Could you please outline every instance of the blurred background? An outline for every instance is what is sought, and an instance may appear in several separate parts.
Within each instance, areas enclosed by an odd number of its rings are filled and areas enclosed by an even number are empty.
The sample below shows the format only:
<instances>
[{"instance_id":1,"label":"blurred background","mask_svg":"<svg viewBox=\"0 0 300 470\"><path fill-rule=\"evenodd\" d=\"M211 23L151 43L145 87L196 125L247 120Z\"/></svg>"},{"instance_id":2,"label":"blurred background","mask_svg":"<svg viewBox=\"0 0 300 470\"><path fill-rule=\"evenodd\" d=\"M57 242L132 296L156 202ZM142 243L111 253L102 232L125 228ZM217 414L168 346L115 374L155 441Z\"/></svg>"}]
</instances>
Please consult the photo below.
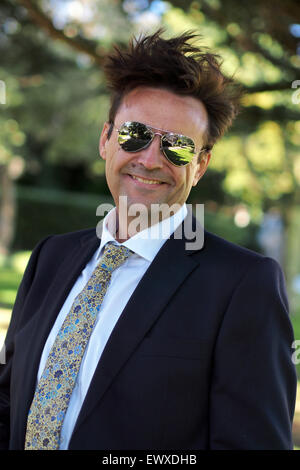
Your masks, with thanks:
<instances>
[{"instance_id":1,"label":"blurred background","mask_svg":"<svg viewBox=\"0 0 300 470\"><path fill-rule=\"evenodd\" d=\"M96 207L103 202L112 202L105 179L103 162L98 155L98 138L109 108L109 97L102 71L103 58L113 43L126 44L133 34L150 33L163 25L166 37L193 29L203 36L199 43L210 48L224 59L223 71L237 80L245 89L241 113L230 131L215 147L209 169L196 188L192 190L188 203L205 203L205 227L228 240L274 258L282 265L287 281L295 339L300 340L300 50L300 3L296 0L225 0L169 0L1 0L0 13L0 341L2 345L18 287L30 253L37 242L47 235L96 226L99 220L96 216ZM294 427L295 448L300 447L300 407L297 403ZM300 364L300 353L294 357Z\"/></svg>"}]
</instances>

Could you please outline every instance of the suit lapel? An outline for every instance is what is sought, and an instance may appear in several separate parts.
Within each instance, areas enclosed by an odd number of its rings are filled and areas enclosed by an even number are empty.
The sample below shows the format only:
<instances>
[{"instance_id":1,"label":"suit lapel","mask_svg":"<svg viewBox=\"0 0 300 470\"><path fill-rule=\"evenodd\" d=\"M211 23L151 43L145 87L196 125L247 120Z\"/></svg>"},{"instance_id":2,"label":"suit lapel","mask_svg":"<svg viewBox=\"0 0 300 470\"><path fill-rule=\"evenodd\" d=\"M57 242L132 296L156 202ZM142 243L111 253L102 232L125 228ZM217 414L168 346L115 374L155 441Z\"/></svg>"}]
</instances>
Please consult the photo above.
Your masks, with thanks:
<instances>
[{"instance_id":1,"label":"suit lapel","mask_svg":"<svg viewBox=\"0 0 300 470\"><path fill-rule=\"evenodd\" d=\"M75 433L86 418L93 410L120 370L145 336L162 312L165 306L189 274L194 270L198 263L193 256L188 256L194 252L185 250L186 239L176 239L172 236L163 246L147 270L122 313L107 343L97 367L77 421L74 431Z\"/></svg>"},{"instance_id":2,"label":"suit lapel","mask_svg":"<svg viewBox=\"0 0 300 470\"><path fill-rule=\"evenodd\" d=\"M87 237L80 240L62 263L57 273L55 278L50 287L47 295L40 309L47 312L46 321L43 321L39 326L39 333L40 341L38 345L40 353L61 308L75 282L89 260L93 255L99 243L99 239L95 236L95 231ZM45 319L45 314L42 318Z\"/></svg>"},{"instance_id":3,"label":"suit lapel","mask_svg":"<svg viewBox=\"0 0 300 470\"><path fill-rule=\"evenodd\" d=\"M35 390L37 374L41 356L47 338L61 308L69 292L87 263L94 253L99 244L99 240L93 230L91 233L78 241L74 248L62 262L54 280L50 285L48 293L40 307L28 325L19 334L27 338L29 333L34 339L30 342L30 348L25 345L24 354L24 359L26 366L23 379L23 400L24 406L20 410L20 418L24 424L26 430L27 415L33 396Z\"/></svg>"}]
</instances>

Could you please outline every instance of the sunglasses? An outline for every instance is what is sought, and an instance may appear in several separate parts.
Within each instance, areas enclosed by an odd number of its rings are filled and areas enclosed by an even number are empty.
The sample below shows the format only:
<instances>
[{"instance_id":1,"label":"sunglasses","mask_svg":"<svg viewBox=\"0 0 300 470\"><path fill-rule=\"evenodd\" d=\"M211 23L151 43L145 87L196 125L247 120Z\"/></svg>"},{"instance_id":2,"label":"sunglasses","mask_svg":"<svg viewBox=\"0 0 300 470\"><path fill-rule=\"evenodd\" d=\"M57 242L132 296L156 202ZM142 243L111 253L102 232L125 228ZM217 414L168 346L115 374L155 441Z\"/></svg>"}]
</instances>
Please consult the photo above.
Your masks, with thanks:
<instances>
[{"instance_id":1,"label":"sunglasses","mask_svg":"<svg viewBox=\"0 0 300 470\"><path fill-rule=\"evenodd\" d=\"M160 144L161 150L169 162L176 166L183 166L189 164L192 160L195 154L204 152L209 149L204 148L197 151L193 140L187 136L170 132L153 132L156 131L163 131L162 129L151 127L142 123L133 121L129 121L122 124L118 130L118 142L122 149L128 152L137 152L146 148L150 145L156 135L161 135Z\"/></svg>"}]
</instances>

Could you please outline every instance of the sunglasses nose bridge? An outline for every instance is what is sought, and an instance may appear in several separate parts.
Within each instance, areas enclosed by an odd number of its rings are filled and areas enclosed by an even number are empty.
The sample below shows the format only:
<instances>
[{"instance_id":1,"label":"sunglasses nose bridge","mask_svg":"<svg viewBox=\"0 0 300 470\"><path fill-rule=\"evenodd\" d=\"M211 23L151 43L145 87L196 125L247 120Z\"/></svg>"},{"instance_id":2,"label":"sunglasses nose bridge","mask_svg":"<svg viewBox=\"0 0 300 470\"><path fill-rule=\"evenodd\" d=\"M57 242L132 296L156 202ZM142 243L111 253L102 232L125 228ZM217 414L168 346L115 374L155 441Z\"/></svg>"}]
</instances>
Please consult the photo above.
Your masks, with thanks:
<instances>
[{"instance_id":1,"label":"sunglasses nose bridge","mask_svg":"<svg viewBox=\"0 0 300 470\"><path fill-rule=\"evenodd\" d=\"M156 134L160 136L164 135L163 134L156 132L152 131L151 134L151 140L140 150L144 151L140 154L139 159L142 164L149 169L158 168L158 167L162 167L161 150L161 137L158 144L155 138ZM154 142L154 146L153 148L153 144Z\"/></svg>"},{"instance_id":2,"label":"sunglasses nose bridge","mask_svg":"<svg viewBox=\"0 0 300 470\"><path fill-rule=\"evenodd\" d=\"M152 131L153 135L152 140L151 138L151 143L152 143L156 135L159 135L160 137L160 148L162 151L162 139L165 134L164 134L160 132L156 132Z\"/></svg>"},{"instance_id":3,"label":"sunglasses nose bridge","mask_svg":"<svg viewBox=\"0 0 300 470\"><path fill-rule=\"evenodd\" d=\"M163 136L164 134L160 132L156 132L152 131L152 132L154 136L157 135Z\"/></svg>"},{"instance_id":4,"label":"sunglasses nose bridge","mask_svg":"<svg viewBox=\"0 0 300 470\"><path fill-rule=\"evenodd\" d=\"M162 138L164 134L163 134L159 132L154 132L151 128L151 138L147 145L143 148L148 148L153 142L155 138L156 135L159 135L160 137L160 147L162 147Z\"/></svg>"}]
</instances>

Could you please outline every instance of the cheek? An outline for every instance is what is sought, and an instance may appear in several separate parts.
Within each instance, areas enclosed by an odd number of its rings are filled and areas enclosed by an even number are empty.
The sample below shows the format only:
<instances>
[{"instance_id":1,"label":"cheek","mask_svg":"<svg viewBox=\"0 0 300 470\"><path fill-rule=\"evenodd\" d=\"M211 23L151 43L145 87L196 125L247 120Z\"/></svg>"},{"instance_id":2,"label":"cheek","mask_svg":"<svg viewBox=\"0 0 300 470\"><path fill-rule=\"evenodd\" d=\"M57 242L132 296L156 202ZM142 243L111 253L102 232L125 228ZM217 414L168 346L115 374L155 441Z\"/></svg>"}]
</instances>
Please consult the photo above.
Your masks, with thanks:
<instances>
[{"instance_id":1,"label":"cheek","mask_svg":"<svg viewBox=\"0 0 300 470\"><path fill-rule=\"evenodd\" d=\"M194 176L194 169L192 168L187 168L184 177L185 183L185 187L187 188L191 188L192 184L193 186Z\"/></svg>"},{"instance_id":2,"label":"cheek","mask_svg":"<svg viewBox=\"0 0 300 470\"><path fill-rule=\"evenodd\" d=\"M196 186L198 182L198 178L196 173L194 173L192 180L192 186Z\"/></svg>"},{"instance_id":3,"label":"cheek","mask_svg":"<svg viewBox=\"0 0 300 470\"><path fill-rule=\"evenodd\" d=\"M197 185L199 178L199 168L198 164L196 165L194 165L191 169L190 167L189 176L189 182L190 186L194 186Z\"/></svg>"},{"instance_id":4,"label":"cheek","mask_svg":"<svg viewBox=\"0 0 300 470\"><path fill-rule=\"evenodd\" d=\"M122 164L122 158L120 154L119 147L116 145L112 145L107 149L106 158L106 172L107 176L112 176L117 172L119 168Z\"/></svg>"},{"instance_id":5,"label":"cheek","mask_svg":"<svg viewBox=\"0 0 300 470\"><path fill-rule=\"evenodd\" d=\"M123 151L119 146L120 145L116 145L110 148L110 152L107 153L106 165L105 169L107 182L111 188L112 184L114 186L121 184L122 174L126 168L128 163L134 158L133 155Z\"/></svg>"}]
</instances>

